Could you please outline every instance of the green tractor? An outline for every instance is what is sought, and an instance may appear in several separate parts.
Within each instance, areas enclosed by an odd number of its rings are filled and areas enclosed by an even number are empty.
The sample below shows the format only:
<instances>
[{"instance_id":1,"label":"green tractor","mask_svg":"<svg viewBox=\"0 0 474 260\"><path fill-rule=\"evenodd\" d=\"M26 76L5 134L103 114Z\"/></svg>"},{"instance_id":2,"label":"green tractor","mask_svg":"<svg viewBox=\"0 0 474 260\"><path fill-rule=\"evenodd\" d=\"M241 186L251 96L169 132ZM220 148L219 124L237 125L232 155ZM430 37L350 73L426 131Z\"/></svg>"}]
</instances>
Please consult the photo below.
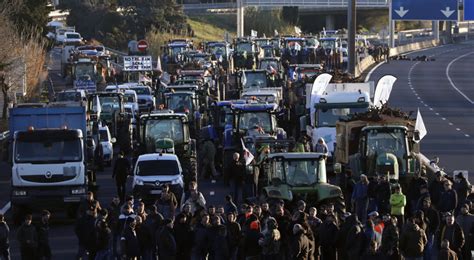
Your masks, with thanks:
<instances>
[{"instance_id":1,"label":"green tractor","mask_svg":"<svg viewBox=\"0 0 474 260\"><path fill-rule=\"evenodd\" d=\"M272 200L283 200L287 203L291 204L300 200L304 200L311 206L318 206L328 204L333 204L337 212L345 212L345 205L342 191L339 187L328 183L326 173L325 154L317 153L293 153L277 153L269 154L267 159L269 165L266 169L267 182L261 194L261 199L272 202Z\"/></svg>"},{"instance_id":2,"label":"green tractor","mask_svg":"<svg viewBox=\"0 0 474 260\"><path fill-rule=\"evenodd\" d=\"M168 110L162 110L160 111L154 111L151 113L142 115L139 121L138 128L139 144L138 142L137 156L143 154L160 152L171 153L175 153L179 159L183 170L186 187L189 182L197 179L196 141L190 137L189 125L190 123L186 114L178 113Z\"/></svg>"},{"instance_id":3,"label":"green tractor","mask_svg":"<svg viewBox=\"0 0 474 260\"><path fill-rule=\"evenodd\" d=\"M91 111L90 118L98 122L102 122L108 126L113 137L117 139L121 150L128 154L133 148L133 129L131 121L131 115L125 111L124 102L124 96L122 93L114 92L98 92L100 93L88 94L88 111ZM100 108L100 113L97 113L98 109L96 100L98 97Z\"/></svg>"}]
</instances>

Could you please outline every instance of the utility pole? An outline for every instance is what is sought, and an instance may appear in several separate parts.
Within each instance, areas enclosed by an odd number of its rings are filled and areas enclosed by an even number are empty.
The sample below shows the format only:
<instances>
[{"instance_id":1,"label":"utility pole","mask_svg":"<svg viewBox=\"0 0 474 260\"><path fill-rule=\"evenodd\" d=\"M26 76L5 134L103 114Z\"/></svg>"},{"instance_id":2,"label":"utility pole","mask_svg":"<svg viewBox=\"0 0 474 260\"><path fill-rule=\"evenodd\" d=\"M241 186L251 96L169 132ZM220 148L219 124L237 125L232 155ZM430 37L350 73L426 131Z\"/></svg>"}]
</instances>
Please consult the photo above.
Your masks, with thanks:
<instances>
[{"instance_id":1,"label":"utility pole","mask_svg":"<svg viewBox=\"0 0 474 260\"><path fill-rule=\"evenodd\" d=\"M353 77L355 74L355 68L357 63L356 56L355 44L356 30L356 0L349 0L348 3L348 10L347 15L348 23L347 21L348 27L348 73L352 75Z\"/></svg>"},{"instance_id":2,"label":"utility pole","mask_svg":"<svg viewBox=\"0 0 474 260\"><path fill-rule=\"evenodd\" d=\"M237 8L237 37L243 37L245 33L244 32L244 7L245 9L243 2L245 0L236 0Z\"/></svg>"}]
</instances>

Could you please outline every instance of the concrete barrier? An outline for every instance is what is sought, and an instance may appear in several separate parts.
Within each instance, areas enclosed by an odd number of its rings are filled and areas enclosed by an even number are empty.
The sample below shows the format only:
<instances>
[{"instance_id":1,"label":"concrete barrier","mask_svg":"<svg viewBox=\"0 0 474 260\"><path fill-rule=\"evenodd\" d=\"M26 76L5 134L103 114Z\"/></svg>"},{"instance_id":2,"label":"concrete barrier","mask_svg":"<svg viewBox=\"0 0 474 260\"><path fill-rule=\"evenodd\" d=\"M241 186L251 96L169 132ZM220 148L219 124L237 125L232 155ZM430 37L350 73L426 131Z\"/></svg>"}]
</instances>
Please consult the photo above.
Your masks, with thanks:
<instances>
[{"instance_id":1,"label":"concrete barrier","mask_svg":"<svg viewBox=\"0 0 474 260\"><path fill-rule=\"evenodd\" d=\"M435 47L441 44L441 41L437 40L427 40L429 41L425 41L408 44L400 46L393 48L390 49L390 57L396 56L402 54L413 51L415 51L428 48Z\"/></svg>"},{"instance_id":2,"label":"concrete barrier","mask_svg":"<svg viewBox=\"0 0 474 260\"><path fill-rule=\"evenodd\" d=\"M358 63L355 69L355 77L359 77L363 72L375 63L375 61L372 56L370 56L370 55L366 57Z\"/></svg>"}]
</instances>

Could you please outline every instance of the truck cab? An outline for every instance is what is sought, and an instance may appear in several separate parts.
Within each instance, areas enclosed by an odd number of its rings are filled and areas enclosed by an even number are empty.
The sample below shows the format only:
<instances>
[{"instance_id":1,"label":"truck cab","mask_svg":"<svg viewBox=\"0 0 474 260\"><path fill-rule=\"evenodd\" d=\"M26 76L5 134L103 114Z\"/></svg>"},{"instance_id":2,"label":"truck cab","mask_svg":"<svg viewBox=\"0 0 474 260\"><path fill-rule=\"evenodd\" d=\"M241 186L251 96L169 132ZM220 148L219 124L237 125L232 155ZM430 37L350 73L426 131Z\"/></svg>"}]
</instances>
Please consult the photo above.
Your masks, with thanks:
<instances>
[{"instance_id":1,"label":"truck cab","mask_svg":"<svg viewBox=\"0 0 474 260\"><path fill-rule=\"evenodd\" d=\"M87 155L85 147L85 136L87 132L85 106L66 106L53 103L42 107L15 107L10 109L9 125L12 136L11 144L12 158L11 201L13 208L13 213L16 220L28 211L44 209L62 209L66 207L70 215L74 215L79 202L87 193Z\"/></svg>"}]
</instances>

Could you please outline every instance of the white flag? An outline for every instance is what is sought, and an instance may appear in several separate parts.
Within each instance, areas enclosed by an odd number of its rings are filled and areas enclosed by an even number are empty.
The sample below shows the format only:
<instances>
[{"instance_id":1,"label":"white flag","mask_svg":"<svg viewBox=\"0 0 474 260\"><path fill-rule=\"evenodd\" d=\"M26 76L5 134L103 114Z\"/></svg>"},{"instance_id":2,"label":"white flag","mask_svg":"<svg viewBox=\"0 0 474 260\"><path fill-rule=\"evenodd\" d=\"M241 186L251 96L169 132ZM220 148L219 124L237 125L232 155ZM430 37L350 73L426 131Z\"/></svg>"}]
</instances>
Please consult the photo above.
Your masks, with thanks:
<instances>
[{"instance_id":1,"label":"white flag","mask_svg":"<svg viewBox=\"0 0 474 260\"><path fill-rule=\"evenodd\" d=\"M275 28L274 32L274 36L278 36L279 34L279 33Z\"/></svg>"},{"instance_id":2,"label":"white flag","mask_svg":"<svg viewBox=\"0 0 474 260\"><path fill-rule=\"evenodd\" d=\"M93 103L93 108L95 108L95 111L92 112L96 112L98 118L100 118L101 112L101 107L100 100L98 95L95 95Z\"/></svg>"},{"instance_id":3,"label":"white flag","mask_svg":"<svg viewBox=\"0 0 474 260\"><path fill-rule=\"evenodd\" d=\"M302 32L300 28L296 26L294 26L295 33L298 35L300 35Z\"/></svg>"},{"instance_id":4,"label":"white flag","mask_svg":"<svg viewBox=\"0 0 474 260\"><path fill-rule=\"evenodd\" d=\"M242 146L244 154L245 164L248 165L254 160L254 156L246 147L244 143L243 139L241 139Z\"/></svg>"},{"instance_id":5,"label":"white flag","mask_svg":"<svg viewBox=\"0 0 474 260\"><path fill-rule=\"evenodd\" d=\"M396 77L390 75L386 75L381 78L378 82L375 90L374 99L374 106L376 107L380 107L387 102L390 96L393 86L393 85L397 79Z\"/></svg>"},{"instance_id":6,"label":"white flag","mask_svg":"<svg viewBox=\"0 0 474 260\"><path fill-rule=\"evenodd\" d=\"M418 108L417 115L415 126L415 131L418 131L419 137L419 139L414 141L417 142L417 143L423 139L423 138L427 133L427 131L423 120L419 109Z\"/></svg>"},{"instance_id":7,"label":"white flag","mask_svg":"<svg viewBox=\"0 0 474 260\"><path fill-rule=\"evenodd\" d=\"M257 37L258 36L258 32L254 30L251 30L251 37Z\"/></svg>"},{"instance_id":8,"label":"white flag","mask_svg":"<svg viewBox=\"0 0 474 260\"><path fill-rule=\"evenodd\" d=\"M162 71L161 59L159 56L157 60L156 70L158 71Z\"/></svg>"},{"instance_id":9,"label":"white flag","mask_svg":"<svg viewBox=\"0 0 474 260\"><path fill-rule=\"evenodd\" d=\"M327 86L332 78L332 75L325 73L323 73L316 78L314 82L311 90L311 94L310 111L311 125L314 126L315 124L314 119L315 121L314 112L315 114L315 109L314 105L317 101L317 98L323 94Z\"/></svg>"}]
</instances>

